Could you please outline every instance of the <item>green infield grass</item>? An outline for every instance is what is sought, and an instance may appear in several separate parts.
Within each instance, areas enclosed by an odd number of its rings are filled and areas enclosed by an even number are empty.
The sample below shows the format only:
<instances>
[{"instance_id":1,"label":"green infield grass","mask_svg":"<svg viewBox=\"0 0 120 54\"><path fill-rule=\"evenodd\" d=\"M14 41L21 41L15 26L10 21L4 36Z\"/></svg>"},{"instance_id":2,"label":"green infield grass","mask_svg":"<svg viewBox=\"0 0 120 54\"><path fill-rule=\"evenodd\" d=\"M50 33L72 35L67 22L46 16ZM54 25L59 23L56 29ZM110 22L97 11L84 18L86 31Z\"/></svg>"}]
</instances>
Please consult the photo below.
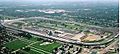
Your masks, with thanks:
<instances>
[{"instance_id":1,"label":"green infield grass","mask_svg":"<svg viewBox=\"0 0 120 54\"><path fill-rule=\"evenodd\" d=\"M37 43L32 45L32 47L43 50L48 52L52 52L55 48L59 47L61 45L58 43L54 42L47 44L49 43L45 44L45 42L39 42Z\"/></svg>"},{"instance_id":2,"label":"green infield grass","mask_svg":"<svg viewBox=\"0 0 120 54\"><path fill-rule=\"evenodd\" d=\"M6 44L5 43L5 47L9 48L11 50L16 50L26 46L27 44L27 43L20 40L17 40L10 42Z\"/></svg>"}]
</instances>

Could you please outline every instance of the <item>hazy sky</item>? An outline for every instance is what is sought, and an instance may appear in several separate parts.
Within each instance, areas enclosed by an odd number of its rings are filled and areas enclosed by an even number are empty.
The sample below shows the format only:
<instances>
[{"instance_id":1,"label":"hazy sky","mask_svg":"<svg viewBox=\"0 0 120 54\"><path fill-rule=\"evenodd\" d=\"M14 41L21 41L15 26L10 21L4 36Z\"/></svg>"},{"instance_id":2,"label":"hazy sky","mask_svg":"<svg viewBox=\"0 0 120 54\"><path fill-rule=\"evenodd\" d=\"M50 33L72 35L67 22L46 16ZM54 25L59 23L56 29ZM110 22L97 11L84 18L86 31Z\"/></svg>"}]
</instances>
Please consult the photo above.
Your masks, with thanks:
<instances>
[{"instance_id":1,"label":"hazy sky","mask_svg":"<svg viewBox=\"0 0 120 54\"><path fill-rule=\"evenodd\" d=\"M96 2L100 1L103 2L101 1L106 2L106 1L109 2L118 2L118 0L1 0L0 1L29 1L27 2L31 1L34 2L32 1L37 2L35 1L39 2L37 1L42 2L43 1L43 2L47 1L48 2L54 1L61 2L66 1L68 2L71 1L69 2L73 1L71 2L78 1L84 1L88 2L88 1L92 2L93 1L98 1Z\"/></svg>"}]
</instances>

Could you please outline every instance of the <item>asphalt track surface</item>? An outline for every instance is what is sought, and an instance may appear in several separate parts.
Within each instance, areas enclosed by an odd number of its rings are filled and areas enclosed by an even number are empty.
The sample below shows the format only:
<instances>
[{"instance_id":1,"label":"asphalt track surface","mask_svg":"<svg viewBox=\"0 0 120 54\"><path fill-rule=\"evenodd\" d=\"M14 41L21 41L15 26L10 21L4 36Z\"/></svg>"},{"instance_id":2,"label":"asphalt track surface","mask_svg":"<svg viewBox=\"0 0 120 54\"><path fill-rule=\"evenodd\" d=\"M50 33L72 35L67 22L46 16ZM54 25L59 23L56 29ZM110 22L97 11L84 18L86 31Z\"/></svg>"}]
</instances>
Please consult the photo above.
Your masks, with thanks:
<instances>
[{"instance_id":1,"label":"asphalt track surface","mask_svg":"<svg viewBox=\"0 0 120 54\"><path fill-rule=\"evenodd\" d=\"M32 17L30 18L21 18L12 20L8 20L3 23L2 22L3 26L5 26L7 28L11 29L22 32L33 34L38 36L47 38L56 40L69 43L73 44L82 45L103 45L114 40L116 37L116 36L120 36L117 34L115 35L110 37L103 42L91 43L87 43L73 40L69 40L62 38L51 36L42 34L36 31L33 31L25 29L20 29L16 28L6 25L7 23L20 21L23 20L35 19L39 19L50 20L60 22L65 22L78 24L82 25L86 25L84 24L82 24L75 22L63 21L51 19L42 17ZM86 26L98 28L102 28L102 27L90 25L88 25Z\"/></svg>"}]
</instances>

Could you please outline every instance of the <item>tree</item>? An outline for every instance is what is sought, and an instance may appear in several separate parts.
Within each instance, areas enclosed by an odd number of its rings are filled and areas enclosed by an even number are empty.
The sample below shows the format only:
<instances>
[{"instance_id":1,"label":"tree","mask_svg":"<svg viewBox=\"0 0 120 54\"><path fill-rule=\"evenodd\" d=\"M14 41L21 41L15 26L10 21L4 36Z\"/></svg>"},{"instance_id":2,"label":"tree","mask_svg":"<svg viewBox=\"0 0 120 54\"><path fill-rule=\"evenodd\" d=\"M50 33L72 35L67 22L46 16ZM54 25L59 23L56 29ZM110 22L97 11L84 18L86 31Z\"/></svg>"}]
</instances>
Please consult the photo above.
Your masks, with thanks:
<instances>
[{"instance_id":1,"label":"tree","mask_svg":"<svg viewBox=\"0 0 120 54\"><path fill-rule=\"evenodd\" d=\"M28 33L27 32L26 36L29 40L32 36Z\"/></svg>"},{"instance_id":2,"label":"tree","mask_svg":"<svg viewBox=\"0 0 120 54\"><path fill-rule=\"evenodd\" d=\"M29 50L30 52L30 47L26 47L28 48L23 49L28 52Z\"/></svg>"},{"instance_id":3,"label":"tree","mask_svg":"<svg viewBox=\"0 0 120 54\"><path fill-rule=\"evenodd\" d=\"M40 41L41 39L42 38L37 38L37 41Z\"/></svg>"},{"instance_id":4,"label":"tree","mask_svg":"<svg viewBox=\"0 0 120 54\"><path fill-rule=\"evenodd\" d=\"M53 35L52 31L49 31L48 35Z\"/></svg>"}]
</instances>

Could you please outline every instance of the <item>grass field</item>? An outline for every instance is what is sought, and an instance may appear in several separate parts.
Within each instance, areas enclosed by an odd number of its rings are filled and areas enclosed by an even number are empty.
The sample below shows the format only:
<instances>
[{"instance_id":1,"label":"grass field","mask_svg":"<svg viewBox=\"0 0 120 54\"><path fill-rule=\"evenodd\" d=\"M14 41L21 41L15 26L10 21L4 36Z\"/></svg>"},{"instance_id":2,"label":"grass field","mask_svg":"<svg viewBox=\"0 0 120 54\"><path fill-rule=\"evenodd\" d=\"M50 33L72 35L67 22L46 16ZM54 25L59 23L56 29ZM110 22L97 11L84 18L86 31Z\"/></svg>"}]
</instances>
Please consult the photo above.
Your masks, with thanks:
<instances>
[{"instance_id":1,"label":"grass field","mask_svg":"<svg viewBox=\"0 0 120 54\"><path fill-rule=\"evenodd\" d=\"M25 53L23 54L51 54L52 51L56 48L60 46L60 44L55 42L49 43L51 42L44 42L41 40L37 41L37 38L33 37L28 40L27 38L23 38L22 36L22 38L12 41L6 44L5 43L5 47L7 47L11 50L14 51L18 49L21 49L21 50L18 51ZM27 47L25 46L30 47L30 51L25 51L22 49L20 48L22 48ZM48 43L46 44L43 43ZM42 44L43 44L43 45L42 46Z\"/></svg>"},{"instance_id":2,"label":"grass field","mask_svg":"<svg viewBox=\"0 0 120 54\"><path fill-rule=\"evenodd\" d=\"M41 45L39 45L43 43L39 42L40 43L37 43L31 46L37 48L37 49L41 49L49 52L53 52L51 51L58 47L60 46L60 44L55 42L51 43L52 44Z\"/></svg>"},{"instance_id":3,"label":"grass field","mask_svg":"<svg viewBox=\"0 0 120 54\"><path fill-rule=\"evenodd\" d=\"M7 47L11 50L14 49L12 50L16 50L23 47L27 45L27 43L20 40L17 40L10 42L4 45Z\"/></svg>"},{"instance_id":4,"label":"grass field","mask_svg":"<svg viewBox=\"0 0 120 54\"><path fill-rule=\"evenodd\" d=\"M46 54L44 52L35 50L36 49L32 49L29 51L20 50L20 52L22 52L24 54Z\"/></svg>"}]
</instances>

